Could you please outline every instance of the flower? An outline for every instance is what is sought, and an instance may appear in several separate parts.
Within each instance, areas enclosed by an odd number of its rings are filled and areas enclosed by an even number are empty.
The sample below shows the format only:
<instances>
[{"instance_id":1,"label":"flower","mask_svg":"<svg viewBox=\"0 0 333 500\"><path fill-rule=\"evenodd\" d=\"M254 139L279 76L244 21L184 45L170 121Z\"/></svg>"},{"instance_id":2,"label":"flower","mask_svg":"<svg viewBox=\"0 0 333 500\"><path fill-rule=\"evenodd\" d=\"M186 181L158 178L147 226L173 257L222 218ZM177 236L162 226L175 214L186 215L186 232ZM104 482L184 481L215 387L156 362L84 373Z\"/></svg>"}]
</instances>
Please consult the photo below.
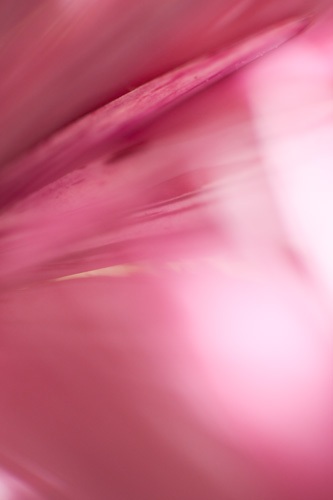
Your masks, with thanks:
<instances>
[{"instance_id":1,"label":"flower","mask_svg":"<svg viewBox=\"0 0 333 500\"><path fill-rule=\"evenodd\" d=\"M330 209L330 174L332 118L331 14L319 15L322 4L316 6L317 21L311 25L312 2L209 2L177 0L168 3L103 1L33 1L30 6L3 1L1 66L6 70L0 89L3 122L0 240L2 379L0 394L1 493L4 498L125 499L283 499L327 500L331 497L332 370L330 229L322 224Z\"/></svg>"}]
</instances>

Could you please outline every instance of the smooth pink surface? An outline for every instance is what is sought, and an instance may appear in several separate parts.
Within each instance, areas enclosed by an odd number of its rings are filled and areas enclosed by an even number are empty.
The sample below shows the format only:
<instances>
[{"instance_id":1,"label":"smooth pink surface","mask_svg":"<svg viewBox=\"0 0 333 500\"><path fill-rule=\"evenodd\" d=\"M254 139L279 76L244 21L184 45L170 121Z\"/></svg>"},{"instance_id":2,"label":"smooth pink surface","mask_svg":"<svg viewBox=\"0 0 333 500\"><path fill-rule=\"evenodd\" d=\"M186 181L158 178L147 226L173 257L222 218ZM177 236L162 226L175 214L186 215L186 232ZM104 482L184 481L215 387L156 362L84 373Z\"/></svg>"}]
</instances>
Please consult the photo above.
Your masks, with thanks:
<instances>
[{"instance_id":1,"label":"smooth pink surface","mask_svg":"<svg viewBox=\"0 0 333 500\"><path fill-rule=\"evenodd\" d=\"M231 276L209 264L196 263L196 272L160 272L157 278L95 278L45 285L29 290L6 294L2 298L2 370L6 374L1 383L1 435L2 466L24 480L44 498L155 498L157 493L163 498L211 498L268 499L329 499L331 479L331 400L326 398L330 393L332 376L330 327L327 315L303 281L286 268L276 263L276 274L264 268L251 278Z\"/></svg>"}]
</instances>

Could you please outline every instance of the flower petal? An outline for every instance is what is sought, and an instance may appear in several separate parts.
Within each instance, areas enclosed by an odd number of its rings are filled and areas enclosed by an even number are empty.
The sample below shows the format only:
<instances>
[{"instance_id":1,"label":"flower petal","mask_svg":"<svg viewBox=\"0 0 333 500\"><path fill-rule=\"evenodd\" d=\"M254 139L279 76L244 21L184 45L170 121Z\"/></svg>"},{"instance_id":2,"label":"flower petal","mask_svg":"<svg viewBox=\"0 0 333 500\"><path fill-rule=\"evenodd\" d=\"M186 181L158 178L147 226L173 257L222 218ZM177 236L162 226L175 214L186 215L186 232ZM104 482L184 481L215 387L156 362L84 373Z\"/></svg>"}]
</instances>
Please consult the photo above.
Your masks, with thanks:
<instances>
[{"instance_id":1,"label":"flower petal","mask_svg":"<svg viewBox=\"0 0 333 500\"><path fill-rule=\"evenodd\" d=\"M165 235L171 240L174 233L201 231L216 225L216 218L209 206L220 194L214 187L214 183L223 181L224 164L231 161L230 154L235 156L235 141L245 140L243 165L248 169L257 162L253 135L242 125L250 122L236 82L226 83L206 94L207 103L199 99L187 101L179 111L170 114L173 131L170 137L167 115L161 122L163 128L157 126L156 118L171 107L264 52L275 47L301 30L307 21L291 20L262 33L229 50L210 57L203 58L141 87L78 122L31 153L5 168L0 175L0 190L4 206L14 204L2 216L3 237L1 241L2 259L1 274L10 274L16 269L28 269L67 254L113 243L124 244L124 249L113 252L121 261L112 262L112 249L109 264L133 261L135 245L126 243L141 234L141 241L148 237ZM86 241L111 231L111 235L104 242ZM231 137L230 149L226 140L221 142L221 134L227 134ZM145 258L145 252L140 251L136 258ZM117 234L121 226L128 234ZM168 219L168 230L163 229Z\"/></svg>"},{"instance_id":2,"label":"flower petal","mask_svg":"<svg viewBox=\"0 0 333 500\"><path fill-rule=\"evenodd\" d=\"M319 8L322 2L307 0L282 1L268 4L263 0L222 0L170 0L164 3L153 0L93 0L37 0L26 2L18 0L2 0L0 8L1 30L0 72L2 76L0 84L0 125L1 135L0 164L4 163L71 121L132 88L172 68L220 46L225 46L271 24L291 16L302 15Z\"/></svg>"}]
</instances>

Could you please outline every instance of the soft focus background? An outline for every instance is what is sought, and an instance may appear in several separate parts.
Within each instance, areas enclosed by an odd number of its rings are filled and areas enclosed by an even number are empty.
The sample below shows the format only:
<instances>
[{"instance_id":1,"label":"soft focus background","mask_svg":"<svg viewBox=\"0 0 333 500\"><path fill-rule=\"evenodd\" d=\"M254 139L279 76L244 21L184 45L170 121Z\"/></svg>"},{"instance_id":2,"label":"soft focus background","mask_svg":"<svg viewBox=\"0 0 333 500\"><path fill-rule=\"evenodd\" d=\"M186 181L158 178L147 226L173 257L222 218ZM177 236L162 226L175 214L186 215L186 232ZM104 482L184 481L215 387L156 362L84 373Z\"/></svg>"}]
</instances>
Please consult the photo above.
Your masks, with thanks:
<instances>
[{"instance_id":1,"label":"soft focus background","mask_svg":"<svg viewBox=\"0 0 333 500\"><path fill-rule=\"evenodd\" d=\"M0 105L2 206L0 216L0 368L0 500L57 499L100 500L329 500L333 493L333 339L332 335L333 267L332 194L333 136L333 15L323 4L303 1L169 1L1 1L0 6ZM158 108L151 121L141 123L126 100L112 108L111 120L118 121L117 113L136 124L135 133L120 128L107 149L99 143L109 111L95 115L54 137L41 148L20 158L22 153L82 115L181 64L225 48L232 58L236 42L248 47L247 35L316 13L309 28L277 49L164 112ZM6 186L18 185L15 197L6 199ZM167 95L172 91L157 80L155 87ZM72 158L72 141L76 150L85 152Z\"/></svg>"}]
</instances>

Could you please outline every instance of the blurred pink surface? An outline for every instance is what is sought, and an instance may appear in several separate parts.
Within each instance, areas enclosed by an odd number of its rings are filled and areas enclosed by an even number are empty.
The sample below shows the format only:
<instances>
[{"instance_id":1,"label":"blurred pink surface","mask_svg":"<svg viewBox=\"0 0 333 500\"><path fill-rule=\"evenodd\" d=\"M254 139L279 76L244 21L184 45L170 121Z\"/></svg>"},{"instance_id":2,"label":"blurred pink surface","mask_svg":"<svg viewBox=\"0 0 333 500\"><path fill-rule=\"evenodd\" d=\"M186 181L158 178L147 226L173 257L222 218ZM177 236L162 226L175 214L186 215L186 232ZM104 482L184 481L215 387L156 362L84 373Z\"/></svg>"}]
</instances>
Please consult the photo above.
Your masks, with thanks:
<instances>
[{"instance_id":1,"label":"blurred pink surface","mask_svg":"<svg viewBox=\"0 0 333 500\"><path fill-rule=\"evenodd\" d=\"M332 212L333 116L332 15L326 15L290 42L208 88L196 65L189 81L188 65L173 77L155 81L67 129L36 150L4 166L1 172L0 267L1 380L0 387L0 500L56 499L175 500L328 500L332 498L333 434L333 371L332 366L333 235L329 218ZM313 3L309 2L202 2L137 3L68 1L44 2L1 4L2 49L0 63L6 76L0 84L2 159L10 159L66 123L135 85L217 47L226 48L227 60L235 64L235 52L240 47L249 54L249 39L230 49L228 44L275 22L279 30L276 45L298 32ZM204 56L198 67L206 71L211 55ZM200 91L188 97L186 91L194 88L196 75ZM258 52L274 48L266 42Z\"/></svg>"},{"instance_id":2,"label":"blurred pink surface","mask_svg":"<svg viewBox=\"0 0 333 500\"><path fill-rule=\"evenodd\" d=\"M0 7L0 30L1 36L0 73L7 76L0 81L0 108L2 136L0 152L0 163L7 161L72 120L145 81L193 58L246 36L277 21L319 10L328 0L301 0L270 2L263 0L171 0L167 2L152 0L28 0L2 0Z\"/></svg>"}]
</instances>

